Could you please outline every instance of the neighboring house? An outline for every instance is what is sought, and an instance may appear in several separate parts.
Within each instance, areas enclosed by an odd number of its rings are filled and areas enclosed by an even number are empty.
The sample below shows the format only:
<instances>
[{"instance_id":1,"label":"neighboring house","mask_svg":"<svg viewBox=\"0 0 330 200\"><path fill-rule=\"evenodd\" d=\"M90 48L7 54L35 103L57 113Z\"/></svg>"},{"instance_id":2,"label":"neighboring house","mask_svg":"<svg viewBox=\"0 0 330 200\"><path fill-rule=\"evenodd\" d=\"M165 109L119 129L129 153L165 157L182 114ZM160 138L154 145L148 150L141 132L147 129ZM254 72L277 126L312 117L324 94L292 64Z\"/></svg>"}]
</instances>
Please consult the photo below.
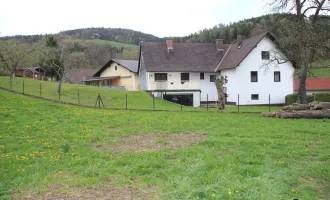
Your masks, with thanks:
<instances>
[{"instance_id":1,"label":"neighboring house","mask_svg":"<svg viewBox=\"0 0 330 200\"><path fill-rule=\"evenodd\" d=\"M227 103L237 104L239 94L239 105L254 105L269 104L269 94L271 99L271 104L285 104L285 95L293 93L293 78L294 69L291 63L289 62L270 67L270 65L266 66L274 56L272 50L276 49L274 39L270 33L263 33L244 40L239 37L236 44L224 44L222 40L216 40L215 44L191 43L175 43L171 40L167 40L166 43L159 43L147 42L141 43L139 59L139 67L140 89L151 92L158 97L179 103L182 102L186 105L199 106L207 101L214 102L218 100L216 87L214 82L217 76L223 76L228 80L224 86L227 94Z\"/></svg>"},{"instance_id":2,"label":"neighboring house","mask_svg":"<svg viewBox=\"0 0 330 200\"><path fill-rule=\"evenodd\" d=\"M90 69L71 69L73 70L69 70L67 74L66 74L64 78L64 82L67 82L73 84L83 84L85 80L86 80L92 77L97 71L98 70Z\"/></svg>"},{"instance_id":3,"label":"neighboring house","mask_svg":"<svg viewBox=\"0 0 330 200\"><path fill-rule=\"evenodd\" d=\"M132 60L124 60L112 59L107 63L98 71L91 77L84 81L86 85L92 85L100 87L109 87L118 89L133 90L138 90L139 84L139 77L137 73L138 69L138 61Z\"/></svg>"},{"instance_id":4,"label":"neighboring house","mask_svg":"<svg viewBox=\"0 0 330 200\"><path fill-rule=\"evenodd\" d=\"M307 78L306 83L306 91L308 95L310 95L314 93L325 92L330 92L330 78ZM295 82L294 87L296 92L298 91L299 83L299 79L296 79Z\"/></svg>"},{"instance_id":5,"label":"neighboring house","mask_svg":"<svg viewBox=\"0 0 330 200\"><path fill-rule=\"evenodd\" d=\"M34 79L43 80L53 80L53 77L42 68L40 67L28 67L26 68L21 68L17 70L16 69L15 75L19 77L25 77Z\"/></svg>"}]
</instances>

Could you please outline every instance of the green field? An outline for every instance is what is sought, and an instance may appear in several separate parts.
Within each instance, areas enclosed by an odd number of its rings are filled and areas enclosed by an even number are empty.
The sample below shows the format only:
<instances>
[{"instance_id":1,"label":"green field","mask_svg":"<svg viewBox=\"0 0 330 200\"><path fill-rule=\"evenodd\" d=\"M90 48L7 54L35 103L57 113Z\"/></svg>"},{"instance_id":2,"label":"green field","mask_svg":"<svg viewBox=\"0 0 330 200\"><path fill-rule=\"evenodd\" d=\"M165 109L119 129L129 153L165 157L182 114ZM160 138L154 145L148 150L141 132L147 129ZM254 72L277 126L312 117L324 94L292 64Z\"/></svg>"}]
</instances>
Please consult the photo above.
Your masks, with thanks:
<instances>
[{"instance_id":1,"label":"green field","mask_svg":"<svg viewBox=\"0 0 330 200\"><path fill-rule=\"evenodd\" d=\"M83 40L75 39L73 40L69 39L65 39L64 42L70 42L68 43L79 42L81 44L93 43L100 44L109 44L114 47L120 48L121 47L134 48L138 48L138 45L132 44L123 43L114 41L104 40L99 39L87 40Z\"/></svg>"},{"instance_id":2,"label":"green field","mask_svg":"<svg viewBox=\"0 0 330 200\"><path fill-rule=\"evenodd\" d=\"M98 94L100 94L102 98L105 107L109 108L126 109L126 93L127 95L127 109L146 109L153 110L153 99L148 93L141 91L122 91L106 88L74 84L63 84L62 91L60 98L61 101L73 103L78 103L78 89L80 96L80 104L88 106L95 106ZM41 81L30 79L16 78L14 84L12 84L12 89L16 91L23 92L23 79L24 81L24 93L33 95L40 96L40 83L41 85L41 96L46 98L58 100L59 96L57 93L57 82ZM180 105L171 103L155 98L155 110L169 110L180 111L181 107ZM264 112L268 111L268 106L240 106L240 112ZM0 86L10 88L10 78L5 76L0 76ZM183 107L182 109L188 111L206 111L206 108L201 108ZM228 106L224 112L237 112L238 110L237 106ZM276 111L280 109L280 107L271 107L271 111ZM209 111L217 111L217 109L209 109Z\"/></svg>"},{"instance_id":3,"label":"green field","mask_svg":"<svg viewBox=\"0 0 330 200\"><path fill-rule=\"evenodd\" d=\"M309 77L324 78L330 78L330 60L323 60L321 61L315 62L311 65L314 67L312 69L312 73L309 73L308 75ZM328 68L324 68L327 66L328 66ZM323 68L320 68L321 67Z\"/></svg>"},{"instance_id":4,"label":"green field","mask_svg":"<svg viewBox=\"0 0 330 200\"><path fill-rule=\"evenodd\" d=\"M66 105L40 100L0 90L0 199L103 199L107 198L120 199L247 199L309 199L328 199L330 194L330 161L329 157L330 147L330 120L289 120L269 118L261 118L259 114L228 114L212 112L167 112L107 110ZM199 135L202 140L189 145L164 148L172 142L178 144L193 135ZM140 137L140 140L132 140L129 146L125 142L129 137ZM166 139L174 135L182 138L175 141ZM148 145L153 142L157 145Z\"/></svg>"},{"instance_id":5,"label":"green field","mask_svg":"<svg viewBox=\"0 0 330 200\"><path fill-rule=\"evenodd\" d=\"M97 39L93 40L87 40L87 42L93 42L99 44L109 44L114 47L120 47L118 48L123 47L134 48L138 48L138 45L133 44L119 43L121 42L112 41L104 40Z\"/></svg>"}]
</instances>

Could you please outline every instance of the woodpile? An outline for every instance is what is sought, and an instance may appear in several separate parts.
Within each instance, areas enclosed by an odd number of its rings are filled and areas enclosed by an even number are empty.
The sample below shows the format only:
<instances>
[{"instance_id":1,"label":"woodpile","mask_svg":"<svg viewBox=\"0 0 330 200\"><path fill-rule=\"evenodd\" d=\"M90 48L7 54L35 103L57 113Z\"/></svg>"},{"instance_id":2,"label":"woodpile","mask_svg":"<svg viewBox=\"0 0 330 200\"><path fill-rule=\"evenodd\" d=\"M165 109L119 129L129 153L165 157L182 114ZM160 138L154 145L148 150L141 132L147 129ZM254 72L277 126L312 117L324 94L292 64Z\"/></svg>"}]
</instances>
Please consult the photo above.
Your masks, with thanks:
<instances>
[{"instance_id":1,"label":"woodpile","mask_svg":"<svg viewBox=\"0 0 330 200\"><path fill-rule=\"evenodd\" d=\"M262 113L262 117L266 117L285 118L298 118L317 119L321 119L326 118L330 119L330 102L321 102L315 101L308 104L294 104L287 106L283 106L281 111L277 112L268 112Z\"/></svg>"}]
</instances>

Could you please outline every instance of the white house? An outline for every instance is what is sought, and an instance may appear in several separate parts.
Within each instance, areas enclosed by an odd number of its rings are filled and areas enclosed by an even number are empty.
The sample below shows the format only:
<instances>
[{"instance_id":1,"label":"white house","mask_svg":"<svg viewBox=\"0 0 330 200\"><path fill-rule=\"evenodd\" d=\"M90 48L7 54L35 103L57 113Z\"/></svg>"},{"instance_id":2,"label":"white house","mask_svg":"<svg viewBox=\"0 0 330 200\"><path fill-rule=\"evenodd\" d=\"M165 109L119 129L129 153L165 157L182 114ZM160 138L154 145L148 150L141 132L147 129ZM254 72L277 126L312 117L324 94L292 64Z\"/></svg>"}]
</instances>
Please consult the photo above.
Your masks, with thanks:
<instances>
[{"instance_id":1,"label":"white house","mask_svg":"<svg viewBox=\"0 0 330 200\"><path fill-rule=\"evenodd\" d=\"M269 33L263 33L244 40L239 37L236 44L224 44L222 40L218 40L213 44L189 43L175 43L171 40L167 40L166 43L154 43L146 42L141 44L138 71L140 79L140 89L152 92L155 96L179 103L196 107L200 106L200 103L211 102L215 102L218 100L216 87L214 83L217 76L225 76L227 81L225 85L227 93L227 103L245 105L260 105L269 103L269 96L271 104L285 104L285 95L293 93L294 89L293 82L293 76L294 70L293 66L290 62L274 65L269 64L273 57L278 56L273 53L276 48L273 36Z\"/></svg>"}]
</instances>

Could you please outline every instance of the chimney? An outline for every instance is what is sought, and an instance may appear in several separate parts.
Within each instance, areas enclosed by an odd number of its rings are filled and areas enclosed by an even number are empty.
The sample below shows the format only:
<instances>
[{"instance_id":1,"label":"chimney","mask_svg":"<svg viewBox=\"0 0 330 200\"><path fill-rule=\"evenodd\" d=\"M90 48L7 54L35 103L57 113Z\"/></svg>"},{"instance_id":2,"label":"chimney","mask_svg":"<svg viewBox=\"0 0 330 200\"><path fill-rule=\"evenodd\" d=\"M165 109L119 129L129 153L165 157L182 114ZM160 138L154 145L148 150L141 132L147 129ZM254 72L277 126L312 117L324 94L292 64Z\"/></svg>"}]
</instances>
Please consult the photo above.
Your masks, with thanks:
<instances>
[{"instance_id":1,"label":"chimney","mask_svg":"<svg viewBox=\"0 0 330 200\"><path fill-rule=\"evenodd\" d=\"M223 39L216 39L216 46L218 51L224 51L224 46Z\"/></svg>"},{"instance_id":2,"label":"chimney","mask_svg":"<svg viewBox=\"0 0 330 200\"><path fill-rule=\"evenodd\" d=\"M168 55L172 55L173 53L173 49L174 51L173 46L173 40L166 40L167 49L168 51Z\"/></svg>"},{"instance_id":3,"label":"chimney","mask_svg":"<svg viewBox=\"0 0 330 200\"><path fill-rule=\"evenodd\" d=\"M237 48L241 48L243 44L243 39L242 35L237 35Z\"/></svg>"},{"instance_id":4,"label":"chimney","mask_svg":"<svg viewBox=\"0 0 330 200\"><path fill-rule=\"evenodd\" d=\"M173 50L173 40L166 40L166 43L168 51Z\"/></svg>"}]
</instances>

